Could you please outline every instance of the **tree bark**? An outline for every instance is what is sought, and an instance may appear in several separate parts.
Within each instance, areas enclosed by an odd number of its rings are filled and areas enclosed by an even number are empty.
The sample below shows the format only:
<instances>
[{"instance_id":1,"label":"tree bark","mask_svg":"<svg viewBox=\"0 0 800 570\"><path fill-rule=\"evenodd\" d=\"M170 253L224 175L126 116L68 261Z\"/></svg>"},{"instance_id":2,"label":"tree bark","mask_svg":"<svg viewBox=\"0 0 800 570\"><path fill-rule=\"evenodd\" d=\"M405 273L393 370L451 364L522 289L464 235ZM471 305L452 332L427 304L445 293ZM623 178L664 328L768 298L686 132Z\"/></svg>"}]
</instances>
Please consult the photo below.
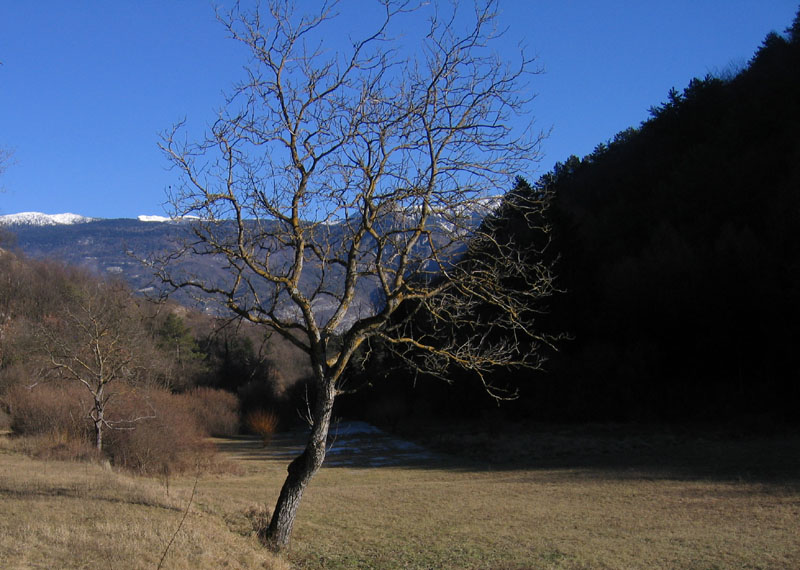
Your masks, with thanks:
<instances>
[{"instance_id":1,"label":"tree bark","mask_svg":"<svg viewBox=\"0 0 800 570\"><path fill-rule=\"evenodd\" d=\"M314 408L313 427L306 447L303 452L289 464L287 477L282 487L264 542L272 551L279 552L288 547L299 505L305 488L322 465L326 453L327 439L335 395L334 382L325 379L320 383Z\"/></svg>"},{"instance_id":2,"label":"tree bark","mask_svg":"<svg viewBox=\"0 0 800 570\"><path fill-rule=\"evenodd\" d=\"M97 451L102 452L103 445L102 424L102 419L100 419L95 421L95 426L96 443L95 441Z\"/></svg>"},{"instance_id":3,"label":"tree bark","mask_svg":"<svg viewBox=\"0 0 800 570\"><path fill-rule=\"evenodd\" d=\"M96 447L97 451L102 453L103 443L103 434L102 430L104 421L104 409L102 403L103 389L102 385L95 398L93 418L96 438Z\"/></svg>"}]
</instances>

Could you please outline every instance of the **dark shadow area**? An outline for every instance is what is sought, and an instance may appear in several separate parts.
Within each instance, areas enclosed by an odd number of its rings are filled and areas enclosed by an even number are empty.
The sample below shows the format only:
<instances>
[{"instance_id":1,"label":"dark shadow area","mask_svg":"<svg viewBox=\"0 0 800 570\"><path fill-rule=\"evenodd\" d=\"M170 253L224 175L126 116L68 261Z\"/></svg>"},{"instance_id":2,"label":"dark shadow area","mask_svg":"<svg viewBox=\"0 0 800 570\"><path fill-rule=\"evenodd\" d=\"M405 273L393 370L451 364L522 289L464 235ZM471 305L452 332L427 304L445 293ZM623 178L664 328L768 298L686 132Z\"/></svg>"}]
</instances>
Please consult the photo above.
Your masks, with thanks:
<instances>
[{"instance_id":1,"label":"dark shadow area","mask_svg":"<svg viewBox=\"0 0 800 570\"><path fill-rule=\"evenodd\" d=\"M398 431L402 436L445 455L452 467L461 469L522 470L551 469L577 470L594 477L710 480L757 483L797 487L800 491L800 432L794 428L772 433L748 433L734 427L709 425L699 426L600 424L562 425L554 424L506 425L489 429L466 425L451 425L449 430L440 424L401 427Z\"/></svg>"},{"instance_id":2,"label":"dark shadow area","mask_svg":"<svg viewBox=\"0 0 800 570\"><path fill-rule=\"evenodd\" d=\"M400 427L394 435L362 422L341 422L332 426L328 452L324 468L369 468L396 467L474 471L506 471L565 470L565 475L621 479L711 480L763 484L800 489L800 433L792 431L775 434L743 434L726 427L637 426L617 425L559 425L507 426L495 429L493 433L465 425L420 424ZM249 461L273 460L289 462L302 451L305 433L300 430L275 434L267 443L250 435L215 440L220 449Z\"/></svg>"}]
</instances>

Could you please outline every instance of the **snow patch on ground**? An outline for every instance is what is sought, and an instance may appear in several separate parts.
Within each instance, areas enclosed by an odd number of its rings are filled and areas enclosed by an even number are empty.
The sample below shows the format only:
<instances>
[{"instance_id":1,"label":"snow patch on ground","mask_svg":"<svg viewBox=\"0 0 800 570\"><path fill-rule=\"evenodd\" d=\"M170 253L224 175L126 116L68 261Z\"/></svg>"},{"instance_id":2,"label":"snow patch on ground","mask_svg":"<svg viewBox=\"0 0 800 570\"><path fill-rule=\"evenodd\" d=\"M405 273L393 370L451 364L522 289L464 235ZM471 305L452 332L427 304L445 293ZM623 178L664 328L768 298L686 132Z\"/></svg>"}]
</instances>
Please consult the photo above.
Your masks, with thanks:
<instances>
[{"instance_id":1,"label":"snow patch on ground","mask_svg":"<svg viewBox=\"0 0 800 570\"><path fill-rule=\"evenodd\" d=\"M423 463L435 458L434 453L414 443L397 438L365 422L357 421L345 421L332 424L329 431L329 445L325 465L341 467L374 467L415 463Z\"/></svg>"}]
</instances>

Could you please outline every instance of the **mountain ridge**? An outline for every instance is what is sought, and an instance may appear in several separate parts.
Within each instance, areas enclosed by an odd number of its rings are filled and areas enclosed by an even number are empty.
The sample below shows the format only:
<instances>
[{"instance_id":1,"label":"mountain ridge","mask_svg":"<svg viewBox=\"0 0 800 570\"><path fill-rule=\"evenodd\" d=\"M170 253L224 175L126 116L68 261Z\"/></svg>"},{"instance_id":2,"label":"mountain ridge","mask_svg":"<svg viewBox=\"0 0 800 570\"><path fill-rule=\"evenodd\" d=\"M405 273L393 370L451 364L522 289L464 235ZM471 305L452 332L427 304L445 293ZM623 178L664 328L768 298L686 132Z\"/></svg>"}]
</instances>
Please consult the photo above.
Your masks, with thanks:
<instances>
[{"instance_id":1,"label":"mountain ridge","mask_svg":"<svg viewBox=\"0 0 800 570\"><path fill-rule=\"evenodd\" d=\"M72 213L46 214L41 212L33 211L12 214L0 215L0 225L12 226L19 225L45 226L62 225L70 225L89 222L98 220L98 218L94 218Z\"/></svg>"},{"instance_id":2,"label":"mountain ridge","mask_svg":"<svg viewBox=\"0 0 800 570\"><path fill-rule=\"evenodd\" d=\"M168 287L157 277L155 268L145 262L179 250L184 242L192 239L192 222L198 222L197 218L174 219L158 216L139 216L135 218L90 218L73 214L33 215L12 214L0 217L0 226L4 231L4 247L33 259L53 259L69 265L83 267L98 275L122 279L135 291L146 296L159 297ZM223 281L227 270L225 259L202 255L192 255L176 263L176 270L197 276L206 282ZM375 311L377 283L367 277L360 279L348 316L341 325L345 327L361 316ZM325 278L327 289L334 293L343 287L343 275L333 267L325 271L309 265L305 270L303 286L311 291L320 278ZM224 314L224 308L217 302L210 299L198 300L184 289L169 294L179 303L212 314ZM335 242L346 240L346 224L319 224L319 238ZM452 227L445 217L438 217L431 223L435 234L460 240L464 227ZM494 197L478 205L467 223L476 226L502 199ZM323 321L335 312L337 305L334 298L319 297L314 302L316 312ZM289 319L298 312L288 299L281 302L278 313ZM276 263L281 256L276 253Z\"/></svg>"}]
</instances>

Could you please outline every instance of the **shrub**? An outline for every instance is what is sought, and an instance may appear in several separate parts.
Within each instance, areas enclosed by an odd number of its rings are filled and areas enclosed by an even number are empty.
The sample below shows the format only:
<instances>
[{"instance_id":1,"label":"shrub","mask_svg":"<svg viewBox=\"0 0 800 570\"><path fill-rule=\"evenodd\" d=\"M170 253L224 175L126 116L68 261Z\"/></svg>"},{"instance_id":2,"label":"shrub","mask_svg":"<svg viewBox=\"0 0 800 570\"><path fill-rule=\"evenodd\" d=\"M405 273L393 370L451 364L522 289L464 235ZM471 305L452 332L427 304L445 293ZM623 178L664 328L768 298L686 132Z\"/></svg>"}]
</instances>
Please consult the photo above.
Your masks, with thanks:
<instances>
[{"instance_id":1,"label":"shrub","mask_svg":"<svg viewBox=\"0 0 800 570\"><path fill-rule=\"evenodd\" d=\"M58 382L36 385L32 388L17 384L9 388L3 399L9 414L11 431L20 435L60 434L64 437L84 441L91 433L91 425L88 415L86 397L81 386Z\"/></svg>"},{"instance_id":2,"label":"shrub","mask_svg":"<svg viewBox=\"0 0 800 570\"><path fill-rule=\"evenodd\" d=\"M166 475L191 469L208 460L208 456L213 453L213 449L204 439L205 434L198 424L186 398L174 395L163 389L151 388L130 393L118 402L115 411L115 429L109 430L104 449L114 465L131 469L143 474Z\"/></svg>"},{"instance_id":3,"label":"shrub","mask_svg":"<svg viewBox=\"0 0 800 570\"><path fill-rule=\"evenodd\" d=\"M239 430L239 405L238 398L233 394L224 390L205 387L198 387L184 394L183 397L201 429L208 435L217 436L224 436L235 435Z\"/></svg>"},{"instance_id":4,"label":"shrub","mask_svg":"<svg viewBox=\"0 0 800 570\"><path fill-rule=\"evenodd\" d=\"M246 418L246 426L251 432L262 437L265 445L267 444L276 430L279 422L278 415L271 411L265 410L256 410L248 414Z\"/></svg>"},{"instance_id":5,"label":"shrub","mask_svg":"<svg viewBox=\"0 0 800 570\"><path fill-rule=\"evenodd\" d=\"M206 441L207 431L236 430L235 396L216 390L202 390L196 395L175 395L162 388L140 388L120 382L107 388L110 399L106 415L111 425L104 433L103 452L114 465L149 475L165 475L202 467L204 471L215 469L219 466L213 459L213 447ZM94 433L88 414L91 402L83 386L73 383L53 382L29 388L20 383L9 386L3 397L4 406L9 412L11 429L14 433L25 437L16 443L17 448L33 456L47 459L98 460L102 458L93 447Z\"/></svg>"},{"instance_id":6,"label":"shrub","mask_svg":"<svg viewBox=\"0 0 800 570\"><path fill-rule=\"evenodd\" d=\"M3 403L8 412L8 426L17 437L14 441L14 448L22 452L41 459L83 461L97 461L102 459L92 443L93 431L87 412L88 401L81 386L60 382L41 384L31 388L17 382L9 387L3 397Z\"/></svg>"}]
</instances>

